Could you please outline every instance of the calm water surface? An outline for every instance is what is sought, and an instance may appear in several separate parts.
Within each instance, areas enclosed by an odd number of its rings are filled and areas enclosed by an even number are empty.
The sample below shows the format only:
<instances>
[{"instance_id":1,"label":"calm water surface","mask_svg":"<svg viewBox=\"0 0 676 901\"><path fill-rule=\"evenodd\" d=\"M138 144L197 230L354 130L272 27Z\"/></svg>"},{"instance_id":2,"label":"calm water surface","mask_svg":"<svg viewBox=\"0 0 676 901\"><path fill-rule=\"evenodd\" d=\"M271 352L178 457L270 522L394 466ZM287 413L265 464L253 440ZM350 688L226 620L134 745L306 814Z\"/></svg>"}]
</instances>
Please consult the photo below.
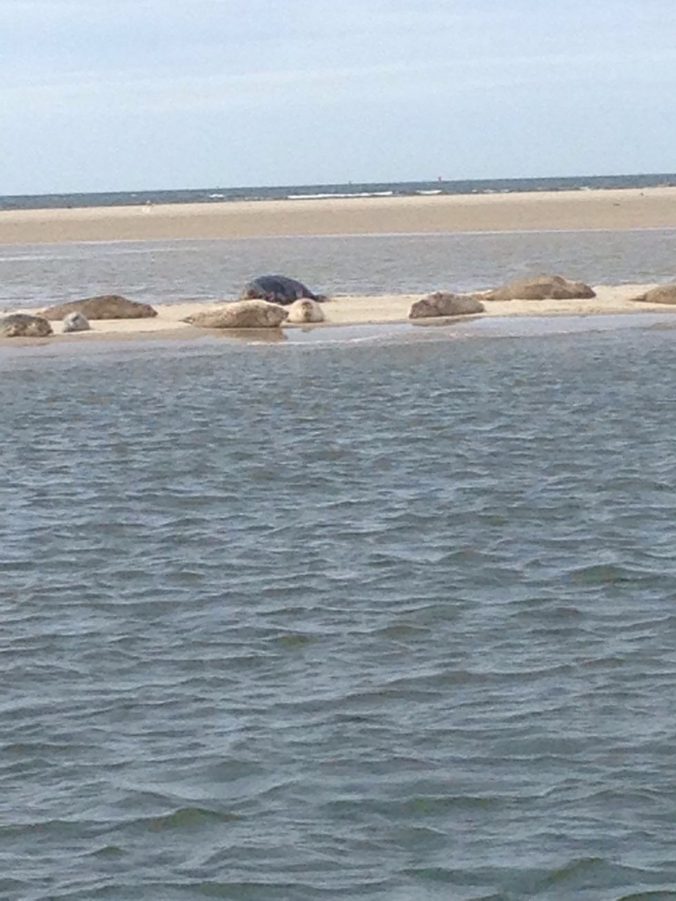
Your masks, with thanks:
<instances>
[{"instance_id":1,"label":"calm water surface","mask_svg":"<svg viewBox=\"0 0 676 901\"><path fill-rule=\"evenodd\" d=\"M0 353L4 408L0 424L0 614L0 897L11 899L168 899L427 901L541 899L663 899L676 897L676 698L676 480L675 329L639 327L533 338L447 330L361 342L235 346L224 342L160 345L109 345L70 357L49 347Z\"/></svg>"},{"instance_id":2,"label":"calm water surface","mask_svg":"<svg viewBox=\"0 0 676 901\"><path fill-rule=\"evenodd\" d=\"M650 283L676 281L676 230L642 230L619 232L591 231L487 233L462 234L305 237L150 242L120 242L58 245L0 246L0 309L43 305L105 293L120 293L143 302L157 303L237 297L245 283L259 274L280 272L299 279L323 294L386 294L443 290L467 291L491 288L513 278L550 271L593 284Z\"/></svg>"}]
</instances>

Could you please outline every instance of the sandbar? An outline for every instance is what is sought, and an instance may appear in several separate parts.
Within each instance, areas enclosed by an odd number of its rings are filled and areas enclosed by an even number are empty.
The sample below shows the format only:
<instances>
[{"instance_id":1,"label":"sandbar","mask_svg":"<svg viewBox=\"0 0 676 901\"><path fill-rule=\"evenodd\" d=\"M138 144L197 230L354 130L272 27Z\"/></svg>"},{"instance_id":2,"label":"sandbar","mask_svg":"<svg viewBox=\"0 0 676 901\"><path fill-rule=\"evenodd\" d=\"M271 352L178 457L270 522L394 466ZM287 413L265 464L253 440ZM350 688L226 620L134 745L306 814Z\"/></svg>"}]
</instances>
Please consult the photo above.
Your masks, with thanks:
<instances>
[{"instance_id":1,"label":"sandbar","mask_svg":"<svg viewBox=\"0 0 676 901\"><path fill-rule=\"evenodd\" d=\"M242 238L282 236L394 234L569 230L620 230L650 228L676 228L676 187L666 187L521 193L352 198L229 202L0 211L0 244L34 244L102 241Z\"/></svg>"},{"instance_id":2,"label":"sandbar","mask_svg":"<svg viewBox=\"0 0 676 901\"><path fill-rule=\"evenodd\" d=\"M655 285L644 284L594 285L597 296L592 299L485 301L485 313L477 314L484 318L507 317L597 316L601 315L655 313L676 315L676 306L638 302L632 299ZM44 339L28 339L24 340L87 342L98 339L135 339L170 338L191 339L217 334L227 337L229 330L201 329L183 321L188 315L216 308L220 303L192 302L154 305L158 315L150 318L91 321L91 331L63 335L61 322L52 322L54 336ZM281 329L266 329L269 339L300 329L318 331L336 326L388 325L409 322L408 313L412 303L420 298L420 294L336 296L322 305L325 317L325 323L313 325L286 325ZM463 321L471 317L461 316L441 319L426 319L411 321L414 325L424 327ZM234 337L260 337L258 330L238 330ZM24 308L15 312L40 313L39 308ZM25 339L10 339L14 344Z\"/></svg>"}]
</instances>

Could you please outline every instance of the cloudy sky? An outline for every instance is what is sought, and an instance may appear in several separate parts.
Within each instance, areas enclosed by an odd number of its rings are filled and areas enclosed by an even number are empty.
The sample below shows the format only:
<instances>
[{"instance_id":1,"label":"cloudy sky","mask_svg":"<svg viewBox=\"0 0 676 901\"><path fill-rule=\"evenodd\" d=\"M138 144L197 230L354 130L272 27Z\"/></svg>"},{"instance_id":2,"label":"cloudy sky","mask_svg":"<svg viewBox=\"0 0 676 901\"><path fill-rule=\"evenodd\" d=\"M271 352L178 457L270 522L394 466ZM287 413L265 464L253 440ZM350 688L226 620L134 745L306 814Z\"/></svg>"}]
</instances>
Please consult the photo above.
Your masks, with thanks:
<instances>
[{"instance_id":1,"label":"cloudy sky","mask_svg":"<svg viewBox=\"0 0 676 901\"><path fill-rule=\"evenodd\" d=\"M0 0L0 194L435 179L676 172L676 2L672 0Z\"/></svg>"}]
</instances>

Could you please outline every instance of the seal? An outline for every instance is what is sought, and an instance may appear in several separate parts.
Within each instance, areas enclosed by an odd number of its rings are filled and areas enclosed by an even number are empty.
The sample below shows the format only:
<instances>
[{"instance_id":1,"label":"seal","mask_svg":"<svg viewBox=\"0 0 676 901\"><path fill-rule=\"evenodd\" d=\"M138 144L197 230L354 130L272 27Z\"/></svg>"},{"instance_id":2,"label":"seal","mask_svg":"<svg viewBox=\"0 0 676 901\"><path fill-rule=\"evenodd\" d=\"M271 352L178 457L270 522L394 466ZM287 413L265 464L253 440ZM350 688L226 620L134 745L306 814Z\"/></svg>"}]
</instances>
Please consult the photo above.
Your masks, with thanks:
<instances>
[{"instance_id":1,"label":"seal","mask_svg":"<svg viewBox=\"0 0 676 901\"><path fill-rule=\"evenodd\" d=\"M595 292L592 287L582 282L574 282L557 275L543 275L533 278L525 278L507 284L497 289L481 295L481 299L506 301L515 299L530 300L538 300L553 299L557 300L572 299L588 299L596 296Z\"/></svg>"},{"instance_id":2,"label":"seal","mask_svg":"<svg viewBox=\"0 0 676 901\"><path fill-rule=\"evenodd\" d=\"M71 312L66 315L63 320L63 324L62 328L64 333L76 332L88 330L91 328L88 320L81 312Z\"/></svg>"},{"instance_id":3,"label":"seal","mask_svg":"<svg viewBox=\"0 0 676 901\"><path fill-rule=\"evenodd\" d=\"M13 337L45 337L51 335L53 331L49 322L43 317L17 313L0 318L0 337L12 338Z\"/></svg>"},{"instance_id":4,"label":"seal","mask_svg":"<svg viewBox=\"0 0 676 901\"><path fill-rule=\"evenodd\" d=\"M120 295L101 295L80 300L61 304L47 308L40 314L45 318L51 320L60 320L70 313L77 312L92 320L152 317L157 316L157 312L149 305L130 300Z\"/></svg>"},{"instance_id":5,"label":"seal","mask_svg":"<svg viewBox=\"0 0 676 901\"><path fill-rule=\"evenodd\" d=\"M288 312L283 306L263 301L258 299L228 303L219 308L187 316L183 321L195 326L203 328L234 329L258 329L277 328L288 318Z\"/></svg>"},{"instance_id":6,"label":"seal","mask_svg":"<svg viewBox=\"0 0 676 901\"><path fill-rule=\"evenodd\" d=\"M484 305L474 297L469 295L459 295L449 292L435 292L413 303L409 312L409 318L414 319L432 317L445 317L480 313L485 311Z\"/></svg>"},{"instance_id":7,"label":"seal","mask_svg":"<svg viewBox=\"0 0 676 901\"><path fill-rule=\"evenodd\" d=\"M301 298L308 298L317 302L327 299L322 295L317 295L312 292L302 283L289 277L278 275L265 275L258 277L247 283L242 292L241 299L259 299L282 305L288 305Z\"/></svg>"},{"instance_id":8,"label":"seal","mask_svg":"<svg viewBox=\"0 0 676 901\"><path fill-rule=\"evenodd\" d=\"M676 284L665 284L652 289L643 294L632 298L633 301L660 304L676 304Z\"/></svg>"},{"instance_id":9,"label":"seal","mask_svg":"<svg viewBox=\"0 0 676 901\"><path fill-rule=\"evenodd\" d=\"M297 324L324 322L325 318L323 311L317 302L309 298L295 300L289 307L288 318L287 322Z\"/></svg>"}]
</instances>

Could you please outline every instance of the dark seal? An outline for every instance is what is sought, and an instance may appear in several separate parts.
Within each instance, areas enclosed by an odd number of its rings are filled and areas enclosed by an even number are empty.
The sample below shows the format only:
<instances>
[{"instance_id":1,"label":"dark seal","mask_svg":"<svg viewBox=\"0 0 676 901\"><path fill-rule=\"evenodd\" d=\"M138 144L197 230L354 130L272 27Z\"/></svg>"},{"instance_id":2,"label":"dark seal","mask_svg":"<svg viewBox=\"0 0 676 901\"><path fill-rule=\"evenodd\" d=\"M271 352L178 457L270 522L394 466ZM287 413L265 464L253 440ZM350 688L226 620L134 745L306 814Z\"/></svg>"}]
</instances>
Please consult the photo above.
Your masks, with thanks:
<instances>
[{"instance_id":1,"label":"dark seal","mask_svg":"<svg viewBox=\"0 0 676 901\"><path fill-rule=\"evenodd\" d=\"M246 285L241 295L241 299L260 299L282 305L288 305L301 298L308 298L315 301L320 302L326 299L324 296L315 294L299 281L280 275L264 275L254 279Z\"/></svg>"}]
</instances>

